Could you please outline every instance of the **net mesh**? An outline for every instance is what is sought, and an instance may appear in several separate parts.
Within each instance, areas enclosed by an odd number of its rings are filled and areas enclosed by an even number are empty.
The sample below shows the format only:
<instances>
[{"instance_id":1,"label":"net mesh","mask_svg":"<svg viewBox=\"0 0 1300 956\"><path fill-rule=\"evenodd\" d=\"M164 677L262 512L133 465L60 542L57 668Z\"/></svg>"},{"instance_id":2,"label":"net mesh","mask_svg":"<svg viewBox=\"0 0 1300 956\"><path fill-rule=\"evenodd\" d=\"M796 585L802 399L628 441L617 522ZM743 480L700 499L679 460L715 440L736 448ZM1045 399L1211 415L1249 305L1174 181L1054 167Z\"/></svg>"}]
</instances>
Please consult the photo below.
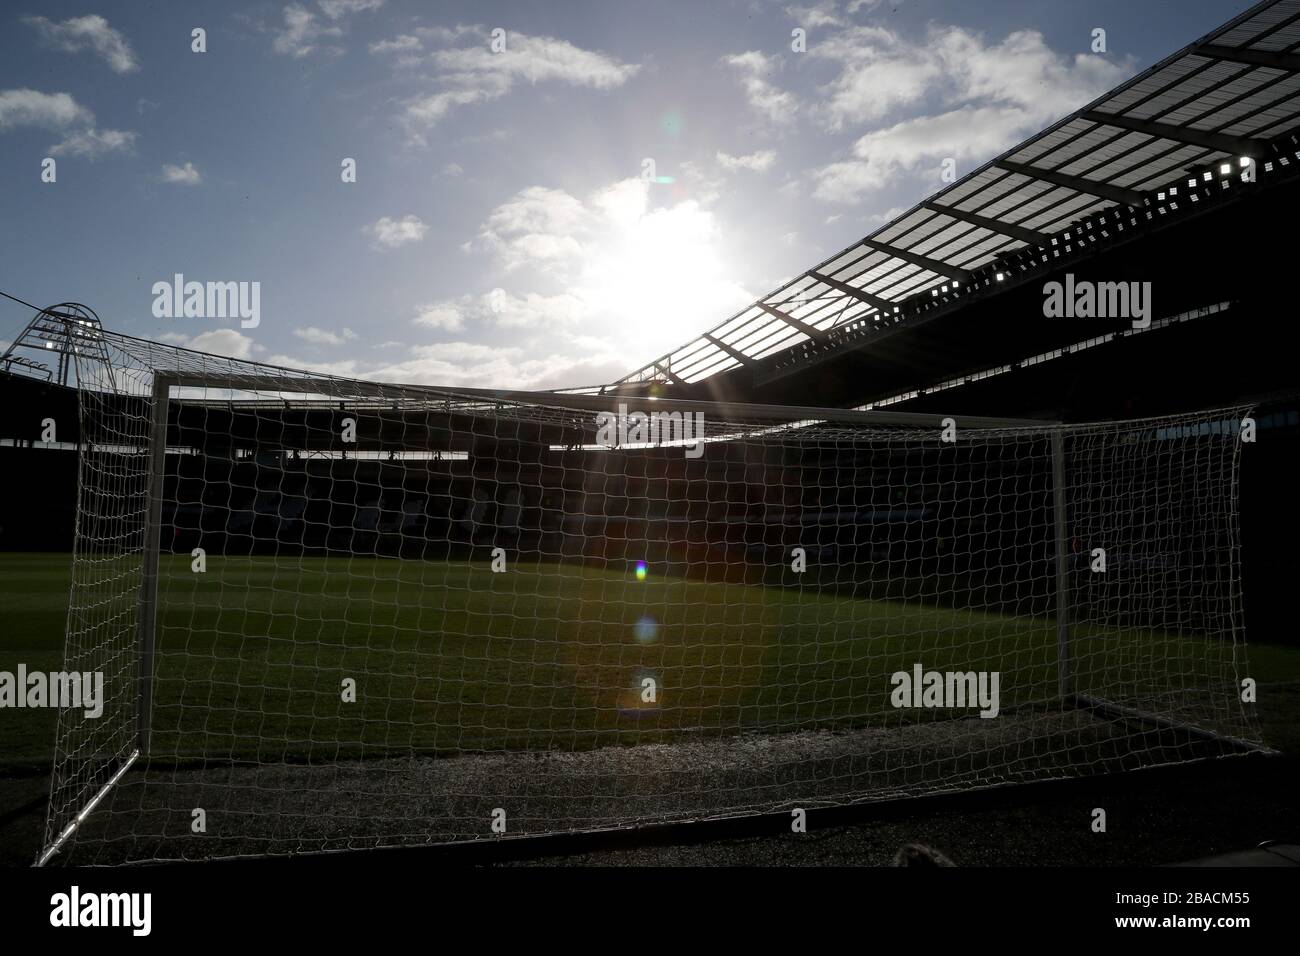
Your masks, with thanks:
<instances>
[{"instance_id":1,"label":"net mesh","mask_svg":"<svg viewBox=\"0 0 1300 956\"><path fill-rule=\"evenodd\" d=\"M539 402L350 380L259 365L103 333L109 361L79 363L82 436L76 554L67 633L67 669L104 673L106 706L98 718L61 710L45 845L63 862L94 864L415 845L599 829L871 801L1134 768L1232 752L1225 739L1259 741L1238 689L1245 671L1236 502L1242 409L1104 425L1002 428L892 426L837 412L797 419L730 406L721 414L650 419L655 403L613 421L566 395ZM1064 454L1063 529L1057 529L1053 436ZM1068 628L1056 615L1063 585Z\"/></svg>"}]
</instances>

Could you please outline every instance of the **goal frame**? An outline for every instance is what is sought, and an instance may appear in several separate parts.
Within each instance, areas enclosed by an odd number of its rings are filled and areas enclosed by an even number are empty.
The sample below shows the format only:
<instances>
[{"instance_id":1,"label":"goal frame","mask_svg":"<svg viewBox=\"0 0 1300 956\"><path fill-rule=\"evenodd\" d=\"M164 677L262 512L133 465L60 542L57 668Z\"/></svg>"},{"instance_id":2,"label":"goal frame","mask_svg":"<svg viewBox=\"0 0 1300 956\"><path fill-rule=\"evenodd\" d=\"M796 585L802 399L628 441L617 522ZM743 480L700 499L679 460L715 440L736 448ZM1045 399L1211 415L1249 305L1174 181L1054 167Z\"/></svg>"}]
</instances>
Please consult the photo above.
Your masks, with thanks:
<instances>
[{"instance_id":1,"label":"goal frame","mask_svg":"<svg viewBox=\"0 0 1300 956\"><path fill-rule=\"evenodd\" d=\"M1063 586L1066 582L1066 513L1064 489L1064 445L1058 420L1032 419L899 411L848 409L665 399L655 398L655 410L703 413L721 418L738 417L784 421L802 418L860 424L940 428L948 419L971 428L1052 428L1053 485L1056 550L1059 687L1063 700L1069 698L1068 667L1069 640L1068 599ZM151 740L157 597L167 430L172 388L213 388L289 392L285 378L259 375L210 375L156 371L153 380L150 438L149 504L146 516L138 634L140 657L138 683L138 756L149 757ZM444 389L439 387L348 381L345 387L333 380L317 379L303 385L303 394L332 394L342 397L382 397L388 399L401 394L462 399L468 396L504 403L523 402L592 411L611 411L636 396L473 388Z\"/></svg>"},{"instance_id":2,"label":"goal frame","mask_svg":"<svg viewBox=\"0 0 1300 956\"><path fill-rule=\"evenodd\" d=\"M597 394L409 385L322 378L295 380L268 374L207 374L154 369L150 408L147 489L137 631L138 661L135 749L36 861L43 866L63 847L78 827L138 760L150 756L152 741L159 572L167 440L173 388L189 388L324 395L340 399L381 398L389 402L402 397L463 402L469 398L503 406L526 403L578 411L609 412L630 401L644 401L665 412L701 413L723 419L740 417L752 421L786 422L808 420L867 425L937 428L950 424L977 429L1032 429L1047 437L1050 442L1058 695L1064 707L1088 710L1105 718L1185 732L1245 752L1276 753L1262 743L1227 736L1201 727L1075 691L1072 675L1072 645L1065 435L1070 426L1059 420L871 409L853 409L702 401L604 393Z\"/></svg>"}]
</instances>

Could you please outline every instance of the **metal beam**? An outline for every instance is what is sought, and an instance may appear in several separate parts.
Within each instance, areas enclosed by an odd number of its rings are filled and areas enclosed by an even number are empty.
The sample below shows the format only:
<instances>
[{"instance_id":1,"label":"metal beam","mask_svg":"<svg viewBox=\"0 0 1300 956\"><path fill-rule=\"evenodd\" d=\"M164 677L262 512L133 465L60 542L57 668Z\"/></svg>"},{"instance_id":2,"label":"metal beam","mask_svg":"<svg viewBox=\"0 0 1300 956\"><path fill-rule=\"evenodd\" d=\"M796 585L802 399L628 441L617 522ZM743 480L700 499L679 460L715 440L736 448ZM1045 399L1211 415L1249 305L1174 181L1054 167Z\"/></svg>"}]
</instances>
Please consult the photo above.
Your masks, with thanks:
<instances>
[{"instance_id":1,"label":"metal beam","mask_svg":"<svg viewBox=\"0 0 1300 956\"><path fill-rule=\"evenodd\" d=\"M687 384L684 380L677 376L664 364L657 362L652 365L653 367L667 377L673 383L682 387Z\"/></svg>"},{"instance_id":2,"label":"metal beam","mask_svg":"<svg viewBox=\"0 0 1300 956\"><path fill-rule=\"evenodd\" d=\"M987 217L930 201L923 204L926 208L997 233L1017 239L1031 246L1041 246L1049 244L1049 236L1044 233L1018 225Z\"/></svg>"},{"instance_id":3,"label":"metal beam","mask_svg":"<svg viewBox=\"0 0 1300 956\"><path fill-rule=\"evenodd\" d=\"M1127 705L1081 693L1071 693L1066 699L1066 703L1083 709L1090 710L1108 719L1128 720L1166 729L1171 729L1203 739L1227 745L1240 750L1272 754L1280 753L1263 743L1221 734L1187 722L1148 712Z\"/></svg>"},{"instance_id":4,"label":"metal beam","mask_svg":"<svg viewBox=\"0 0 1300 956\"><path fill-rule=\"evenodd\" d=\"M1269 67L1288 72L1300 72L1300 55L1290 53L1238 48L1216 45L1203 45L1191 51L1194 55L1252 65Z\"/></svg>"},{"instance_id":5,"label":"metal beam","mask_svg":"<svg viewBox=\"0 0 1300 956\"><path fill-rule=\"evenodd\" d=\"M35 865L39 867L45 866L49 861L62 847L77 828L99 804L103 798L122 778L140 756L139 750L135 750L96 794L91 800L87 802L48 848L45 848Z\"/></svg>"},{"instance_id":6,"label":"metal beam","mask_svg":"<svg viewBox=\"0 0 1300 956\"><path fill-rule=\"evenodd\" d=\"M864 239L861 244L935 273L962 282L969 282L972 278L972 273L968 270L952 265L948 263L871 239Z\"/></svg>"},{"instance_id":7,"label":"metal beam","mask_svg":"<svg viewBox=\"0 0 1300 956\"><path fill-rule=\"evenodd\" d=\"M846 294L874 307L883 314L890 314L895 304L888 300L842 281L815 271L810 271L807 275L817 281Z\"/></svg>"},{"instance_id":8,"label":"metal beam","mask_svg":"<svg viewBox=\"0 0 1300 956\"><path fill-rule=\"evenodd\" d=\"M751 366L755 364L755 360L730 346L716 337L709 333L703 333L703 338L741 363L746 366Z\"/></svg>"},{"instance_id":9,"label":"metal beam","mask_svg":"<svg viewBox=\"0 0 1300 956\"><path fill-rule=\"evenodd\" d=\"M1122 205L1141 207L1143 203L1142 194L1136 191L1069 174L1004 160L997 160L995 165L1005 170L1099 197Z\"/></svg>"},{"instance_id":10,"label":"metal beam","mask_svg":"<svg viewBox=\"0 0 1300 956\"><path fill-rule=\"evenodd\" d=\"M755 303L759 308L808 336L812 340L820 342L826 340L826 333L780 310L760 301Z\"/></svg>"},{"instance_id":11,"label":"metal beam","mask_svg":"<svg viewBox=\"0 0 1300 956\"><path fill-rule=\"evenodd\" d=\"M1220 151L1237 156L1247 156L1259 159L1271 154L1268 144L1262 141L1114 114L1095 111L1082 112L1081 118L1093 122L1187 144Z\"/></svg>"}]
</instances>

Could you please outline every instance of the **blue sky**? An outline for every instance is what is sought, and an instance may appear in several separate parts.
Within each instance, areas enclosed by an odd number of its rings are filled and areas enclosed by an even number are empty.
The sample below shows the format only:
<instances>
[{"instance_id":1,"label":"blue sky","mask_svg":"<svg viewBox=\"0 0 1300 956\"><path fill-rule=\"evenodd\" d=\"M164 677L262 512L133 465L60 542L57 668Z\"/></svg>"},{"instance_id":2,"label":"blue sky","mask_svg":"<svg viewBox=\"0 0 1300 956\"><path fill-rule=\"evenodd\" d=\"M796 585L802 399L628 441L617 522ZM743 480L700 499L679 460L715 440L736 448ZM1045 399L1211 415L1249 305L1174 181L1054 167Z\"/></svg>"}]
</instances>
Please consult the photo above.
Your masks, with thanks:
<instances>
[{"instance_id":1,"label":"blue sky","mask_svg":"<svg viewBox=\"0 0 1300 956\"><path fill-rule=\"evenodd\" d=\"M951 156L962 174L1247 8L1229 0L934 2L918 0L828 0L822 3L688 2L417 3L400 0L300 0L294 3L17 3L0 12L0 288L42 304L86 302L115 330L243 357L367 377L438 384L546 388L605 383L682 343L940 188L941 162ZM178 273L190 280L260 282L260 323L243 329L237 319L155 318L151 288ZM9 303L0 307L0 340L14 336L29 315ZM356 159L357 182L341 181L343 158ZM206 30L207 53L191 51L194 27ZM1089 51L1097 27L1106 30L1106 53ZM806 52L791 50L793 29L806 30ZM56 182L40 181L46 157L55 159ZM504 51L490 48L497 29L504 31Z\"/></svg>"}]
</instances>

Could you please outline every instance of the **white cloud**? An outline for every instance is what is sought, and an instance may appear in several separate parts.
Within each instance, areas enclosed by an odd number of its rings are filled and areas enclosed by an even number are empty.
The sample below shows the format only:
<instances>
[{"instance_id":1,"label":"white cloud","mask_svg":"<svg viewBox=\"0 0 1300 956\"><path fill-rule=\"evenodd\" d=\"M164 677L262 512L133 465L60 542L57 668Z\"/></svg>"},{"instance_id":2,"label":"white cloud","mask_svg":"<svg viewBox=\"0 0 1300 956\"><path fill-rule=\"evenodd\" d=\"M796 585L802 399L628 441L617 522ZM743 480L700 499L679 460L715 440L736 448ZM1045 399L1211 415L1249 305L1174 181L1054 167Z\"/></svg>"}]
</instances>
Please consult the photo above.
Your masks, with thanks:
<instances>
[{"instance_id":1,"label":"white cloud","mask_svg":"<svg viewBox=\"0 0 1300 956\"><path fill-rule=\"evenodd\" d=\"M370 53L378 55L397 54L411 54L417 52L421 49L421 43L418 37L410 35L399 35L393 39L373 42L368 47Z\"/></svg>"},{"instance_id":2,"label":"white cloud","mask_svg":"<svg viewBox=\"0 0 1300 956\"><path fill-rule=\"evenodd\" d=\"M703 168L700 164L690 161L685 161L678 165L679 180L691 189L691 195L703 206L710 206L719 199L726 178Z\"/></svg>"},{"instance_id":3,"label":"white cloud","mask_svg":"<svg viewBox=\"0 0 1300 956\"><path fill-rule=\"evenodd\" d=\"M162 169L162 178L164 182L185 185L197 185L201 183L201 175L191 162L187 161L182 167L171 164L163 164Z\"/></svg>"},{"instance_id":4,"label":"white cloud","mask_svg":"<svg viewBox=\"0 0 1300 956\"><path fill-rule=\"evenodd\" d=\"M567 41L543 36L537 37L511 32L506 39L506 48L498 53L483 45L439 51L433 55L433 63L454 75L504 75L512 80L525 80L534 84L545 81L557 81L576 86L586 86L598 89L611 89L622 85L641 68L636 65L623 64L613 58L577 47Z\"/></svg>"},{"instance_id":5,"label":"white cloud","mask_svg":"<svg viewBox=\"0 0 1300 956\"><path fill-rule=\"evenodd\" d=\"M384 5L385 0L319 0L319 6L325 15L332 20L336 20L351 14L378 9Z\"/></svg>"},{"instance_id":6,"label":"white cloud","mask_svg":"<svg viewBox=\"0 0 1300 956\"><path fill-rule=\"evenodd\" d=\"M298 4L289 4L282 11L284 26L275 32L272 47L275 52L299 58L304 57L320 49L322 39L342 37L342 27L321 24L314 12ZM341 52L341 48L332 45L325 48L333 52Z\"/></svg>"},{"instance_id":7,"label":"white cloud","mask_svg":"<svg viewBox=\"0 0 1300 956\"><path fill-rule=\"evenodd\" d=\"M50 45L64 52L74 53L91 50L103 59L115 73L127 73L139 69L139 63L129 43L123 34L110 26L104 17L97 15L86 15L56 23L44 17L26 17L24 22L35 28Z\"/></svg>"},{"instance_id":8,"label":"white cloud","mask_svg":"<svg viewBox=\"0 0 1300 956\"><path fill-rule=\"evenodd\" d=\"M463 37L471 35L479 36L486 40L488 32L482 25L472 25L458 24L453 27L440 26L424 27L417 27L413 31L420 39L436 45L447 45L458 41Z\"/></svg>"},{"instance_id":9,"label":"white cloud","mask_svg":"<svg viewBox=\"0 0 1300 956\"><path fill-rule=\"evenodd\" d=\"M317 5L319 12L302 3L290 3L282 9L283 26L271 29L273 36L272 48L275 52L297 58L302 58L314 53L342 54L343 48L337 41L345 35L348 18L355 14L375 10L383 6L385 0L318 0ZM389 52L382 42L371 46L371 52Z\"/></svg>"},{"instance_id":10,"label":"white cloud","mask_svg":"<svg viewBox=\"0 0 1300 956\"><path fill-rule=\"evenodd\" d=\"M891 222L900 217L907 211L907 207L899 206L893 206L881 212L874 213L868 216L866 220L867 225L873 228Z\"/></svg>"},{"instance_id":11,"label":"white cloud","mask_svg":"<svg viewBox=\"0 0 1300 956\"><path fill-rule=\"evenodd\" d=\"M271 362L378 380L458 386L511 387L537 389L608 383L752 301L754 295L731 278L717 220L694 199L654 206L657 191L638 177L610 183L580 197L550 186L528 186L497 206L485 218L469 249L505 277L498 289L426 303L413 310L410 329L437 338L455 336L455 341L382 344L400 350L400 357L320 363L288 355L271 357ZM503 345L467 340L495 330L509 336Z\"/></svg>"},{"instance_id":12,"label":"white cloud","mask_svg":"<svg viewBox=\"0 0 1300 956\"><path fill-rule=\"evenodd\" d=\"M1078 53L1072 56L1057 54L1047 46L1042 35L1034 30L1015 31L997 45L986 45L981 37L957 28L939 31L938 42L932 43L946 70L960 80L962 97L994 99L1018 105L1044 122L1059 119L1118 83L1132 72L1133 64L1087 53Z\"/></svg>"},{"instance_id":13,"label":"white cloud","mask_svg":"<svg viewBox=\"0 0 1300 956\"><path fill-rule=\"evenodd\" d=\"M509 294L500 295L494 305L487 296L489 307L497 324L504 327L537 330L573 325L588 317L591 305L579 296L568 292L550 296L527 291L522 297Z\"/></svg>"},{"instance_id":14,"label":"white cloud","mask_svg":"<svg viewBox=\"0 0 1300 956\"><path fill-rule=\"evenodd\" d=\"M844 24L833 3L787 7L787 13L803 26L835 26L820 33L806 55L836 71L802 112L803 118L830 133L860 130L849 156L812 171L813 194L826 201L853 203L897 181L903 175L928 169L947 157L973 164L986 160L1114 86L1133 70L1133 63L1087 54L1065 55L1051 51L1038 31L1017 30L996 43L960 27L932 25L921 39L911 40L884 26ZM802 107L798 99L776 82L783 60L754 50L722 58L738 74L753 110L777 127L790 124ZM849 3L847 13L876 6L875 0ZM719 153L724 168L735 168Z\"/></svg>"},{"instance_id":15,"label":"white cloud","mask_svg":"<svg viewBox=\"0 0 1300 956\"><path fill-rule=\"evenodd\" d=\"M606 383L627 372L625 360L619 355L597 350L578 356L562 352L540 352L515 346L497 346L461 341L405 347L405 360L391 363L369 363L352 360L326 363L314 362L290 355L274 355L268 360L273 363L375 381L434 385L446 387L487 387L538 390Z\"/></svg>"},{"instance_id":16,"label":"white cloud","mask_svg":"<svg viewBox=\"0 0 1300 956\"><path fill-rule=\"evenodd\" d=\"M420 141L423 132L438 124L454 109L503 97L521 80L533 84L553 82L605 91L621 86L637 73L640 67L600 53L583 49L564 40L510 32L502 52L493 52L486 43L478 42L471 46L437 50L429 55L429 63L439 72L436 78L439 89L410 98L405 105L404 118L415 139ZM487 33L483 28L457 27L440 38L453 43L467 32Z\"/></svg>"},{"instance_id":17,"label":"white cloud","mask_svg":"<svg viewBox=\"0 0 1300 956\"><path fill-rule=\"evenodd\" d=\"M363 232L370 236L378 247L389 249L398 247L405 244L422 240L427 231L427 225L415 215L407 215L398 220L385 216L363 228Z\"/></svg>"},{"instance_id":18,"label":"white cloud","mask_svg":"<svg viewBox=\"0 0 1300 956\"><path fill-rule=\"evenodd\" d=\"M539 332L573 327L589 316L590 305L579 296L569 293L546 295L530 291L518 296L499 288L488 293L435 303L421 307L414 321L417 325L450 331L461 331L468 323L478 327L493 326Z\"/></svg>"},{"instance_id":19,"label":"white cloud","mask_svg":"<svg viewBox=\"0 0 1300 956\"><path fill-rule=\"evenodd\" d=\"M823 2L810 6L787 6L785 11L795 25L804 28L814 28L822 26L839 26L843 22L836 11L836 5L835 0L823 0Z\"/></svg>"},{"instance_id":20,"label":"white cloud","mask_svg":"<svg viewBox=\"0 0 1300 956\"><path fill-rule=\"evenodd\" d=\"M251 337L245 335L234 329L217 329L204 332L191 337L180 333L171 332L158 335L159 340L197 351L201 351L236 359L249 359L253 357L253 353L262 351L262 347L257 345Z\"/></svg>"},{"instance_id":21,"label":"white cloud","mask_svg":"<svg viewBox=\"0 0 1300 956\"><path fill-rule=\"evenodd\" d=\"M0 131L20 126L33 126L45 128L61 128L76 124L89 124L94 122L93 113L79 105L69 93L45 93L25 88L0 91Z\"/></svg>"},{"instance_id":22,"label":"white cloud","mask_svg":"<svg viewBox=\"0 0 1300 956\"><path fill-rule=\"evenodd\" d=\"M735 156L719 151L716 156L718 163L727 171L744 170L763 172L771 168L776 158L775 152L771 150L761 150L745 155Z\"/></svg>"},{"instance_id":23,"label":"white cloud","mask_svg":"<svg viewBox=\"0 0 1300 956\"><path fill-rule=\"evenodd\" d=\"M313 326L294 328L293 335L312 344L335 346L341 345L358 337L352 329L344 328L338 333Z\"/></svg>"},{"instance_id":24,"label":"white cloud","mask_svg":"<svg viewBox=\"0 0 1300 956\"><path fill-rule=\"evenodd\" d=\"M523 190L489 214L471 248L492 255L502 269L519 274L494 319L499 324L525 329L563 329L574 335L584 334L605 343L606 351L622 355L627 369L644 362L647 355L659 354L752 300L752 294L733 279L722 252L722 239L715 216L694 198L655 208L650 203L650 185L637 177L610 184L581 199L559 189L536 186Z\"/></svg>"},{"instance_id":25,"label":"white cloud","mask_svg":"<svg viewBox=\"0 0 1300 956\"><path fill-rule=\"evenodd\" d=\"M564 191L535 185L525 189L492 211L479 233L478 242L498 255L507 270L551 260L571 260L582 256L584 248L578 237L591 231L595 221L593 212L578 199Z\"/></svg>"},{"instance_id":26,"label":"white cloud","mask_svg":"<svg viewBox=\"0 0 1300 956\"><path fill-rule=\"evenodd\" d=\"M833 80L820 89L819 103L813 110L823 126L832 132L878 120L901 107L923 101L935 83L950 80L943 76L944 64L929 45L919 46L908 42L892 31L884 28L860 26L832 32L810 47L809 56L832 63L840 71Z\"/></svg>"},{"instance_id":27,"label":"white cloud","mask_svg":"<svg viewBox=\"0 0 1300 956\"><path fill-rule=\"evenodd\" d=\"M780 126L790 124L799 108L799 100L791 93L780 89L768 78L782 66L780 57L768 56L758 51L749 51L744 53L724 57L722 62L731 67L739 74L744 91L752 108L772 124Z\"/></svg>"},{"instance_id":28,"label":"white cloud","mask_svg":"<svg viewBox=\"0 0 1300 956\"><path fill-rule=\"evenodd\" d=\"M409 127L415 129L435 126L455 108L481 102L502 96L508 89L508 84L503 85L495 80L497 89L489 89L486 83L482 86L447 90L418 97L407 102L404 117ZM418 134L412 134L417 140L421 138Z\"/></svg>"},{"instance_id":29,"label":"white cloud","mask_svg":"<svg viewBox=\"0 0 1300 956\"><path fill-rule=\"evenodd\" d=\"M416 324L430 328L457 331L463 328L465 321L465 317L459 306L453 303L434 303L420 308L414 320Z\"/></svg>"},{"instance_id":30,"label":"white cloud","mask_svg":"<svg viewBox=\"0 0 1300 956\"><path fill-rule=\"evenodd\" d=\"M136 136L135 132L116 130L97 130L94 126L94 115L90 110L79 105L69 93L47 93L24 88L0 91L0 132L23 126L68 130L61 141L48 148L51 155L74 155L93 159L107 152L128 151L133 147Z\"/></svg>"},{"instance_id":31,"label":"white cloud","mask_svg":"<svg viewBox=\"0 0 1300 956\"><path fill-rule=\"evenodd\" d=\"M867 193L883 188L889 181L889 175L882 164L854 160L829 164L816 172L817 182L814 194L817 198L828 202L853 204L861 201Z\"/></svg>"},{"instance_id":32,"label":"white cloud","mask_svg":"<svg viewBox=\"0 0 1300 956\"><path fill-rule=\"evenodd\" d=\"M71 133L60 142L49 147L50 155L73 155L92 159L109 152L129 152L133 147L136 136L135 132L115 130L98 130L91 128Z\"/></svg>"},{"instance_id":33,"label":"white cloud","mask_svg":"<svg viewBox=\"0 0 1300 956\"><path fill-rule=\"evenodd\" d=\"M290 3L282 9L283 25L270 31L274 34L272 46L275 52L299 58L318 52L338 54L344 51L336 41L346 33L347 19L354 14L374 10L383 6L385 0L318 0L317 6L321 14L302 3ZM383 44L370 44L373 53L376 47Z\"/></svg>"},{"instance_id":34,"label":"white cloud","mask_svg":"<svg viewBox=\"0 0 1300 956\"><path fill-rule=\"evenodd\" d=\"M989 43L981 36L956 27L932 27L923 43L913 44L882 28L854 27L817 46L815 54L840 63L841 73L824 90L826 97L816 116L829 131L876 121L906 104L936 100L947 109L911 117L864 133L853 144L850 157L814 170L815 197L831 202L854 203L912 173L935 169L948 157L967 167L983 162L1118 83L1133 66L1084 53L1071 57L1052 52L1037 31L1016 31L997 43Z\"/></svg>"}]
</instances>

